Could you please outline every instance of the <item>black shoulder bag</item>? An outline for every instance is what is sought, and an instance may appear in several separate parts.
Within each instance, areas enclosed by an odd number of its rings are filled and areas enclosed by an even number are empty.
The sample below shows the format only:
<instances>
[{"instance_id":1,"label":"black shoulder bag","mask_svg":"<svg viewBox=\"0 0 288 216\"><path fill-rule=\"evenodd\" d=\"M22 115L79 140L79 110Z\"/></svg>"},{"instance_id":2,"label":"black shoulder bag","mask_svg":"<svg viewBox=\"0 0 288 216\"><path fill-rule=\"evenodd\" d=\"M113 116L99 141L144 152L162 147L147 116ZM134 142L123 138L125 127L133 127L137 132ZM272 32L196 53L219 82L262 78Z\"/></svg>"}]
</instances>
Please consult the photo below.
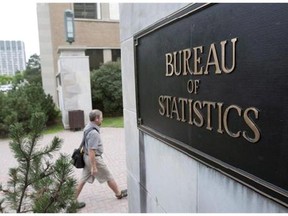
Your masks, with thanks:
<instances>
[{"instance_id":1,"label":"black shoulder bag","mask_svg":"<svg viewBox=\"0 0 288 216\"><path fill-rule=\"evenodd\" d=\"M72 158L71 162L75 167L80 169L85 167L84 157L84 151L85 139L87 134L94 129L98 132L98 130L97 129L93 127L94 128L90 128L86 131L84 131L84 134L80 145L78 149L74 149L74 150L71 157Z\"/></svg>"}]
</instances>

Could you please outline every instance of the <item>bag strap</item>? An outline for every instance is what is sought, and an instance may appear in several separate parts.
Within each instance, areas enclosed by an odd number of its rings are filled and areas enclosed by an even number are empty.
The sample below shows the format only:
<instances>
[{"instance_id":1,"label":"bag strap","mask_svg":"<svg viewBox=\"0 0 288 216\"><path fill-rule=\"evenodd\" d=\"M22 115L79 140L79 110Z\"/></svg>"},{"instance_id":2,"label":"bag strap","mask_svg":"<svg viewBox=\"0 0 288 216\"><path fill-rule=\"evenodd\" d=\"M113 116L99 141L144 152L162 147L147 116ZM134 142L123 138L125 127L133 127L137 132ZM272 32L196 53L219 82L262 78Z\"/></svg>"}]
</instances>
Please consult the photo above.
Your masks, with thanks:
<instances>
[{"instance_id":1,"label":"bag strap","mask_svg":"<svg viewBox=\"0 0 288 216\"><path fill-rule=\"evenodd\" d=\"M83 146L84 148L85 143L85 139L88 133L95 129L99 134L99 130L97 128L93 127L91 128L90 128L85 131L84 132L82 140L80 146L79 147L80 151Z\"/></svg>"}]
</instances>

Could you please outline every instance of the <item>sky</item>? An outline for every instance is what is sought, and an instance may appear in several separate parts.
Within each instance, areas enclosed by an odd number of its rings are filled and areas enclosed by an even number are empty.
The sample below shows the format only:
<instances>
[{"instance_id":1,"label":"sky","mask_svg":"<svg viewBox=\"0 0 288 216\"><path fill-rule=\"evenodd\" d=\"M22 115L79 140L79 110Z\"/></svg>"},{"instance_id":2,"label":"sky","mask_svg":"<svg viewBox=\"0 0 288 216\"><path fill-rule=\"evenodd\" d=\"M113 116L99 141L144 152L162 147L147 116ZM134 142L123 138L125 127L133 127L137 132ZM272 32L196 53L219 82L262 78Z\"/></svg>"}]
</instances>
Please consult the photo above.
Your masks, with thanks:
<instances>
[{"instance_id":1,"label":"sky","mask_svg":"<svg viewBox=\"0 0 288 216\"><path fill-rule=\"evenodd\" d=\"M32 54L36 54L40 55L39 46L38 29L37 14L36 5L36 1L20 1L11 0L7 1L0 1L0 40L18 40L23 41L25 45L26 57L26 62Z\"/></svg>"}]
</instances>

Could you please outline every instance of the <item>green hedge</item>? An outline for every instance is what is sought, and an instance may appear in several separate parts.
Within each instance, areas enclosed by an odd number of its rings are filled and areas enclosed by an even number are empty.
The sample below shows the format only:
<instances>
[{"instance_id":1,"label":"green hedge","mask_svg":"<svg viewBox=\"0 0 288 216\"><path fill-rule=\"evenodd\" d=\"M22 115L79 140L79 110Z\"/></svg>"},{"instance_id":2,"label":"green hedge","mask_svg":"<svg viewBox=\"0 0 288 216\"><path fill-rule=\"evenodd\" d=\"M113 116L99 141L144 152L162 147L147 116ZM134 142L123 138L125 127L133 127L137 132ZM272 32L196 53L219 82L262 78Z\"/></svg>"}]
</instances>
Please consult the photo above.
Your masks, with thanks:
<instances>
[{"instance_id":1,"label":"green hedge","mask_svg":"<svg viewBox=\"0 0 288 216\"><path fill-rule=\"evenodd\" d=\"M109 62L104 64L97 70L91 71L91 81L92 103L93 109L98 109L102 110L105 116L122 116L123 112L122 91L121 68L120 60L116 62Z\"/></svg>"}]
</instances>

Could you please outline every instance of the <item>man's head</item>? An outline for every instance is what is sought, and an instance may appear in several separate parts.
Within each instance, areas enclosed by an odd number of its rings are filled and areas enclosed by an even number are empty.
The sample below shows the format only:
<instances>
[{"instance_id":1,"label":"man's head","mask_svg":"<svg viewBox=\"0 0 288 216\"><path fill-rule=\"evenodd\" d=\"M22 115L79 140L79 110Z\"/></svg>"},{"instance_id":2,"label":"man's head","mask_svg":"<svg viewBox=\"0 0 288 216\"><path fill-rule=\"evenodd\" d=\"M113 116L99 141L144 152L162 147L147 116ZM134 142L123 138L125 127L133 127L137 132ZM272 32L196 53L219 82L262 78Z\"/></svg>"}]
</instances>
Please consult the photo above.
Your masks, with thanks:
<instances>
[{"instance_id":1,"label":"man's head","mask_svg":"<svg viewBox=\"0 0 288 216\"><path fill-rule=\"evenodd\" d=\"M89 115L89 117L90 121L95 123L96 125L100 126L103 120L103 116L102 111L101 111L97 109L93 110L92 110Z\"/></svg>"}]
</instances>

